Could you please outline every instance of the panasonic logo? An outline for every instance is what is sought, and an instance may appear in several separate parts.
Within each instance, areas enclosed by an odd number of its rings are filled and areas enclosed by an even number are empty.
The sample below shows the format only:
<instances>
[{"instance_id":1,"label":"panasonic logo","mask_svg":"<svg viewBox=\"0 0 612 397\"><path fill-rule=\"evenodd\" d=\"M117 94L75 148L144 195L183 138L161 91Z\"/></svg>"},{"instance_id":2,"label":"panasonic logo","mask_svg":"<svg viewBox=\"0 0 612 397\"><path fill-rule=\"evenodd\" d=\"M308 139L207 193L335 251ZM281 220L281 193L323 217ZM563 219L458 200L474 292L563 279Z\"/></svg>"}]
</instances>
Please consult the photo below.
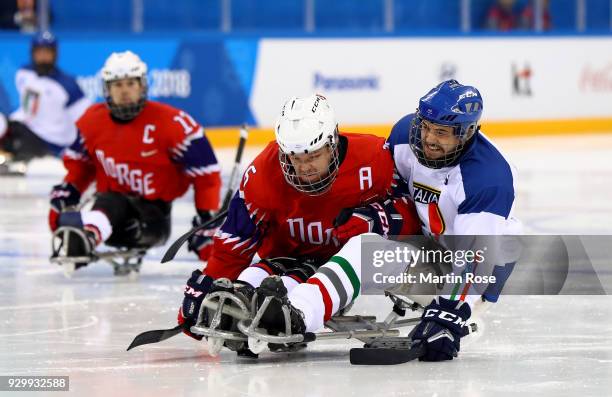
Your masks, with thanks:
<instances>
[{"instance_id":1,"label":"panasonic logo","mask_svg":"<svg viewBox=\"0 0 612 397\"><path fill-rule=\"evenodd\" d=\"M374 75L370 76L358 76L354 77L342 76L344 77L336 76L325 76L318 72L316 72L314 76L314 89L331 90L375 90L379 89L379 77Z\"/></svg>"}]
</instances>

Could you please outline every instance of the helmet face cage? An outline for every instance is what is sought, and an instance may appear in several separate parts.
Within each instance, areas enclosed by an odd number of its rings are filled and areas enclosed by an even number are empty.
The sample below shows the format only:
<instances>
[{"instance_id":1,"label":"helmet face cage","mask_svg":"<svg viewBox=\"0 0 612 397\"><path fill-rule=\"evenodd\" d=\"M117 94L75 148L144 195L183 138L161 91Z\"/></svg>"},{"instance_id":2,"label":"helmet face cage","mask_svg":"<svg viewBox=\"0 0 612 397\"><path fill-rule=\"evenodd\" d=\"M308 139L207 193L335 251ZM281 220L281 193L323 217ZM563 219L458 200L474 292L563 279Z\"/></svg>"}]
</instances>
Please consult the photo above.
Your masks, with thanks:
<instances>
[{"instance_id":1,"label":"helmet face cage","mask_svg":"<svg viewBox=\"0 0 612 397\"><path fill-rule=\"evenodd\" d=\"M483 104L482 96L475 87L463 85L455 80L447 80L436 86L420 99L418 107L410 127L409 136L410 147L420 163L428 167L437 169L449 166L456 162L463 152L465 145L479 129L478 123L482 114ZM459 139L459 143L449 151L445 151L444 155L436 159L430 159L426 157L423 146L422 127L423 119L434 124L452 128L455 136Z\"/></svg>"},{"instance_id":2,"label":"helmet face cage","mask_svg":"<svg viewBox=\"0 0 612 397\"><path fill-rule=\"evenodd\" d=\"M137 78L142 86L142 89L140 97L136 103L125 105L118 105L113 102L110 93L110 83L117 80L104 81L103 86L104 96L108 107L113 117L123 121L128 121L134 119L142 110L144 108L147 97L148 86L146 76Z\"/></svg>"},{"instance_id":3,"label":"helmet face cage","mask_svg":"<svg viewBox=\"0 0 612 397\"><path fill-rule=\"evenodd\" d=\"M435 120L429 120L423 117L417 109L415 116L411 124L409 134L409 144L419 163L429 168L438 169L452 165L461 155L466 144L478 129L477 123L449 125L453 128L455 136L459 137L459 143L452 149L439 158L435 159L431 159L427 158L424 152L421 129L422 121L425 120L437 124Z\"/></svg>"},{"instance_id":4,"label":"helmet face cage","mask_svg":"<svg viewBox=\"0 0 612 397\"><path fill-rule=\"evenodd\" d=\"M317 180L312 182L304 182L299 178L293 165L290 160L289 156L298 153L285 153L279 146L279 159L282 171L286 181L290 185L300 192L304 193L311 196L317 196L326 193L331 187L337 176L339 167L338 132L337 126L334 133L328 137L328 141L322 148L327 147L331 153L331 158L328 168L328 172ZM304 151L305 155L309 151Z\"/></svg>"},{"instance_id":5,"label":"helmet face cage","mask_svg":"<svg viewBox=\"0 0 612 397\"><path fill-rule=\"evenodd\" d=\"M37 74L45 76L50 74L54 70L57 59L57 40L53 34L49 31L45 31L39 33L32 38L30 51L32 63ZM41 48L45 48L53 52L53 59L50 63L46 62L42 63L36 63L34 60L34 52Z\"/></svg>"}]
</instances>

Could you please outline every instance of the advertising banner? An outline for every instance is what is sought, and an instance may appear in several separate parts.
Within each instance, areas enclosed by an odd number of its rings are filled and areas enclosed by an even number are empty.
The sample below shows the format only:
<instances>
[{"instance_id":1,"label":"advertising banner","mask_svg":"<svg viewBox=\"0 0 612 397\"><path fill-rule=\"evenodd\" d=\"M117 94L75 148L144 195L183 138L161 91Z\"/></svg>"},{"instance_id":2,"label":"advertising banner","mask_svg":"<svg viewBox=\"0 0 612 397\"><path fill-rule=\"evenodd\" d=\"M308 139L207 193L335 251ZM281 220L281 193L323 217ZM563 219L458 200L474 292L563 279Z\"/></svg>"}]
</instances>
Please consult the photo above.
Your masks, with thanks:
<instances>
[{"instance_id":1,"label":"advertising banner","mask_svg":"<svg viewBox=\"0 0 612 397\"><path fill-rule=\"evenodd\" d=\"M612 129L612 37L573 37L385 38L298 38L288 39L191 36L184 38L163 38L145 35L80 38L76 36L59 37L59 65L68 73L74 75L87 96L94 100L101 100L100 69L110 52L130 50L139 54L149 67L149 97L183 108L206 126L230 127L245 123L263 128L272 127L283 102L292 96L308 95L317 92L327 96L341 124L352 126L390 126L402 116L415 110L420 97L442 80L453 78L479 88L485 100L483 120L487 122L515 122L546 121L563 123L568 120L606 120ZM29 37L10 35L1 38L3 51L0 55L0 111L8 114L20 105L13 79L18 68L29 62Z\"/></svg>"}]
</instances>

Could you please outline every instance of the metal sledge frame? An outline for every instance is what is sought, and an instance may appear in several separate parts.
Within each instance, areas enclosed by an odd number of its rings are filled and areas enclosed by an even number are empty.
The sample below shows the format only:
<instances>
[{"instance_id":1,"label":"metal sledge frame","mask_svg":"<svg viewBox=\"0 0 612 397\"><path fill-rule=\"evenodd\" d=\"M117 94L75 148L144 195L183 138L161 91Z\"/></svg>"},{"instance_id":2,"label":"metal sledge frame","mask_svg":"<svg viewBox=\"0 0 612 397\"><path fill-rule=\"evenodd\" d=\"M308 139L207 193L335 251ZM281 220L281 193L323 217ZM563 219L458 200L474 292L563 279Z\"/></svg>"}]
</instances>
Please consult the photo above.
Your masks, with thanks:
<instances>
[{"instance_id":1,"label":"metal sledge frame","mask_svg":"<svg viewBox=\"0 0 612 397\"><path fill-rule=\"evenodd\" d=\"M333 316L324 326L332 332L327 332L296 334L291 334L290 309L286 306L282 307L285 324L285 332L278 335L270 335L258 325L273 297L266 297L258 311L256 307L256 297L254 296L249 307L241 300L230 292L220 291L211 294L205 298L201 306L197 324L189 328L192 333L209 337L209 349L212 354L217 354L223 345L224 340L230 340L246 342L253 353L258 353L264 350L269 343L280 347L272 351L292 351L297 350L296 345L303 347L307 343L319 340L344 339L357 339L372 347L391 347L402 348L410 345L410 336L400 336L399 328L416 325L421 321L420 317L400 319L406 315L406 310L415 311L423 311L423 306L387 291L385 293L394 304L393 309L382 322L377 322L375 316L346 315ZM218 329L222 314L228 315L238 320L237 326L240 332L222 330ZM208 327L203 324L203 314L206 309L216 311Z\"/></svg>"},{"instance_id":2,"label":"metal sledge frame","mask_svg":"<svg viewBox=\"0 0 612 397\"><path fill-rule=\"evenodd\" d=\"M131 249L120 248L115 251L103 252L98 252L94 251L88 256L68 256L69 240L70 233L76 233L83 241L87 241L87 237L85 233L82 229L70 226L61 226L53 233L51 245L52 255L49 262L64 266L68 265L69 268L67 274L74 270L74 266L78 263L92 263L101 260L105 261L112 265L116 274L128 274L133 270L139 272L143 257L146 253L146 249L140 248L129 248ZM135 263L130 261L135 259Z\"/></svg>"}]
</instances>

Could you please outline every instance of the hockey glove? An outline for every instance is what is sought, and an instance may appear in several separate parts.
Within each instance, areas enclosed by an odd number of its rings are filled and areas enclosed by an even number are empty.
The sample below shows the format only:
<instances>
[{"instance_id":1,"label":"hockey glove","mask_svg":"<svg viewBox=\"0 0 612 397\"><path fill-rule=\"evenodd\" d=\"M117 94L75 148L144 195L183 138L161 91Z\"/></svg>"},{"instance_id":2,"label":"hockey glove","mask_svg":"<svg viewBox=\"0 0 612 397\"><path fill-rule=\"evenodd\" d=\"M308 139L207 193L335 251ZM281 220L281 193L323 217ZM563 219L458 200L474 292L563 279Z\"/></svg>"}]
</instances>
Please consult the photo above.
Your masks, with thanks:
<instances>
[{"instance_id":1,"label":"hockey glove","mask_svg":"<svg viewBox=\"0 0 612 397\"><path fill-rule=\"evenodd\" d=\"M50 229L54 232L58 226L58 218L60 213L70 206L75 206L79 204L81 195L74 185L66 182L54 186L50 194L50 209L48 218Z\"/></svg>"},{"instance_id":2,"label":"hockey glove","mask_svg":"<svg viewBox=\"0 0 612 397\"><path fill-rule=\"evenodd\" d=\"M211 255L213 244L213 238L220 225L220 222L216 222L203 229L199 230L190 237L188 241L188 250L196 253L201 261L207 261ZM191 226L196 227L203 224L212 218L212 214L208 211L202 211L198 210L198 215L194 216Z\"/></svg>"},{"instance_id":3,"label":"hockey glove","mask_svg":"<svg viewBox=\"0 0 612 397\"><path fill-rule=\"evenodd\" d=\"M187 283L184 290L184 298L177 318L178 324L183 325L185 322L190 327L196 324L200 310L201 305L206 295L211 289L213 283L213 279L210 276L204 275L199 269L192 272L192 274ZM203 336L193 334L187 329L183 332L194 339L201 340Z\"/></svg>"},{"instance_id":4,"label":"hockey glove","mask_svg":"<svg viewBox=\"0 0 612 397\"><path fill-rule=\"evenodd\" d=\"M375 233L387 237L390 235L412 235L420 232L420 222L413 203L403 198L398 198L394 200L389 199L383 203L373 203L363 207L343 209L334 221L334 227L332 234L340 244L344 244L352 237L365 233Z\"/></svg>"},{"instance_id":5,"label":"hockey glove","mask_svg":"<svg viewBox=\"0 0 612 397\"><path fill-rule=\"evenodd\" d=\"M412 335L412 339L414 343L421 343L425 345L426 351L424 355L418 359L421 361L436 361L451 360L456 357L460 349L460 338L466 335L466 323L471 315L471 310L468 304L462 301L452 301L441 297L437 297L424 310L420 323L416 326Z\"/></svg>"}]
</instances>

